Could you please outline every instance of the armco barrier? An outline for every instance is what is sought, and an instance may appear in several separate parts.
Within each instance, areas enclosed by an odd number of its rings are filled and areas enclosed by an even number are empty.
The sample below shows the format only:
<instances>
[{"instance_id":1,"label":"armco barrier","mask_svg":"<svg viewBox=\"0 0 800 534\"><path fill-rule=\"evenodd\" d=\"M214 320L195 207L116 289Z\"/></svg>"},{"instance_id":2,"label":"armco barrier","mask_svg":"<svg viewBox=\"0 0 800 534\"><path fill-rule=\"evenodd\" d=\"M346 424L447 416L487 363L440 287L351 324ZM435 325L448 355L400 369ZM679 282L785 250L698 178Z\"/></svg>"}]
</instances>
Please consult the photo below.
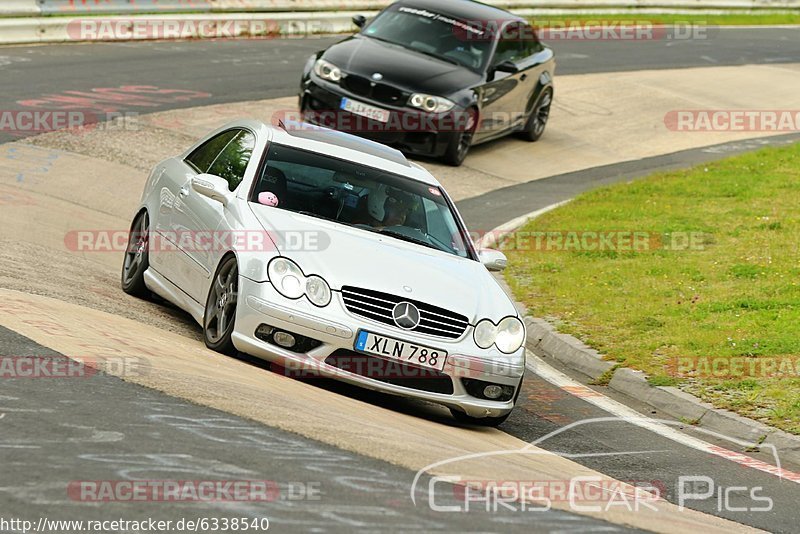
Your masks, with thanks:
<instances>
[{"instance_id":1,"label":"armco barrier","mask_svg":"<svg viewBox=\"0 0 800 534\"><path fill-rule=\"evenodd\" d=\"M251 23L255 20L269 21L267 39L276 38L276 28L280 29L279 33L281 37L304 37L312 33L316 34L343 33L356 30L352 22L352 16L361 12L328 12L311 14L305 13L272 13L254 17L253 13L231 13L224 16L225 21L239 21ZM88 39L82 38L80 27L81 21L101 20L94 17L49 17L0 19L0 43L11 44L80 41ZM213 14L171 14L169 15L147 15L113 16L102 17L103 26L125 27L130 26L138 21L148 21L148 26L157 26L159 22L189 22L183 26L181 38L205 37L201 34L185 34L188 28L206 29L220 21L220 16ZM109 36L100 31L101 40L139 40L136 35L123 32L121 37ZM242 28L257 26L252 24L241 24ZM237 37L261 37L242 34ZM369 17L376 12L365 12ZM146 35L140 39L153 39ZM115 22L120 22L121 26L116 26ZM211 23L203 26L203 22Z\"/></svg>"},{"instance_id":2,"label":"armco barrier","mask_svg":"<svg viewBox=\"0 0 800 534\"><path fill-rule=\"evenodd\" d=\"M14 17L37 16L41 13L38 0L5 0L0 2L0 17Z\"/></svg>"},{"instance_id":3,"label":"armco barrier","mask_svg":"<svg viewBox=\"0 0 800 534\"><path fill-rule=\"evenodd\" d=\"M349 18L356 13L374 17L380 7L390 4L390 0L0 0L0 44L15 44L85 40L94 40L91 36L81 39L69 34L70 22L98 17L112 20L116 14L123 20L134 21L143 18L157 23L183 16L196 21L224 21L256 19L279 25L283 36L300 35L312 27L325 27L325 32L340 33L356 30ZM800 0L635 0L624 5L617 0L489 0L495 5L509 9L525 17L545 17L575 13L611 16L615 13L635 13L651 15L662 13L712 13L761 11L767 12L800 8ZM141 38L111 37L103 36L102 40L128 40ZM204 36L188 34L184 38Z\"/></svg>"},{"instance_id":4,"label":"armco barrier","mask_svg":"<svg viewBox=\"0 0 800 534\"><path fill-rule=\"evenodd\" d=\"M9 0L0 3L0 15L4 4L19 5L18 9L29 8L35 9L23 13L50 15L88 14L176 13L183 12L201 13L218 12L278 12L377 11L390 4L392 0ZM800 7L800 0L632 0L628 1L620 0L487 0L487 3L509 10L546 8L577 9L595 9L599 8L620 9L653 8L686 9L791 9Z\"/></svg>"},{"instance_id":5,"label":"armco barrier","mask_svg":"<svg viewBox=\"0 0 800 534\"><path fill-rule=\"evenodd\" d=\"M211 0L36 0L43 15L98 14L106 15L111 14L156 13L201 12L209 12L211 8Z\"/></svg>"},{"instance_id":6,"label":"armco barrier","mask_svg":"<svg viewBox=\"0 0 800 534\"><path fill-rule=\"evenodd\" d=\"M101 15L143 13L172 13L249 12L305 12L379 10L392 2L388 0L134 0L37 0L42 14L47 15L94 14Z\"/></svg>"}]
</instances>

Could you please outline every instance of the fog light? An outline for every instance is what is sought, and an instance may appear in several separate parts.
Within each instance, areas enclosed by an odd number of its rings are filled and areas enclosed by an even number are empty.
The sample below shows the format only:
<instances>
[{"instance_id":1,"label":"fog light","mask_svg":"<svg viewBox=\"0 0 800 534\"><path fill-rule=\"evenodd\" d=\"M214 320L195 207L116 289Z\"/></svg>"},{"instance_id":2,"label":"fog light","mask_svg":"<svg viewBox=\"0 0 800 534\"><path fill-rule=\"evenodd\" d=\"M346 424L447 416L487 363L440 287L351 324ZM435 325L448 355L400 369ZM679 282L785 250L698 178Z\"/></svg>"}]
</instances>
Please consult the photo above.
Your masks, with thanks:
<instances>
[{"instance_id":1,"label":"fog light","mask_svg":"<svg viewBox=\"0 0 800 534\"><path fill-rule=\"evenodd\" d=\"M271 335L274 330L275 329L265 324L261 324L255 331L255 336L259 339L263 341L269 341Z\"/></svg>"},{"instance_id":2,"label":"fog light","mask_svg":"<svg viewBox=\"0 0 800 534\"><path fill-rule=\"evenodd\" d=\"M274 342L278 345L285 348L292 348L296 343L295 337L289 333L283 332L276 332L273 337Z\"/></svg>"},{"instance_id":3,"label":"fog light","mask_svg":"<svg viewBox=\"0 0 800 534\"><path fill-rule=\"evenodd\" d=\"M485 387L483 393L486 398L491 399L496 399L502 396L503 392L503 388L498 385L490 385Z\"/></svg>"}]
</instances>

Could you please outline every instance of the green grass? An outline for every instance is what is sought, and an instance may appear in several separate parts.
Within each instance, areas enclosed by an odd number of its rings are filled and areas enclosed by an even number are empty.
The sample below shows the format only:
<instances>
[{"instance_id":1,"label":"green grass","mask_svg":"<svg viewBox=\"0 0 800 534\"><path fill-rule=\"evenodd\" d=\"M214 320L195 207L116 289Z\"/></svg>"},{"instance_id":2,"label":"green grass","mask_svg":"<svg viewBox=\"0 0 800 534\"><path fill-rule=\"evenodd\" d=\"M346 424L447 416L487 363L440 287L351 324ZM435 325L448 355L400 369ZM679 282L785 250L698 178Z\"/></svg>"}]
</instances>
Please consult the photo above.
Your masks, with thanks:
<instances>
[{"instance_id":1,"label":"green grass","mask_svg":"<svg viewBox=\"0 0 800 534\"><path fill-rule=\"evenodd\" d=\"M721 14L717 15L705 14L657 14L645 13L639 14L631 13L617 14L609 13L562 15L545 15L531 19L533 24L545 26L555 23L571 22L575 24L596 23L609 24L614 22L627 23L678 25L723 26L738 25L785 25L800 24L800 13L787 11L783 13Z\"/></svg>"},{"instance_id":2,"label":"green grass","mask_svg":"<svg viewBox=\"0 0 800 534\"><path fill-rule=\"evenodd\" d=\"M560 330L577 336L619 364L647 372L653 385L676 385L718 405L800 434L800 377L747 377L726 380L676 374L670 365L677 357L732 358L749 362L749 358L790 357L796 362L800 356L800 144L776 149L766 149L689 170L659 174L631 183L607 187L579 196L576 200L529 223L518 236L530 232L646 232L655 237L647 251L515 250L521 239L504 245L510 261L506 276L518 299L526 304L531 314L552 320ZM684 234L698 236L692 248L658 246Z\"/></svg>"}]
</instances>

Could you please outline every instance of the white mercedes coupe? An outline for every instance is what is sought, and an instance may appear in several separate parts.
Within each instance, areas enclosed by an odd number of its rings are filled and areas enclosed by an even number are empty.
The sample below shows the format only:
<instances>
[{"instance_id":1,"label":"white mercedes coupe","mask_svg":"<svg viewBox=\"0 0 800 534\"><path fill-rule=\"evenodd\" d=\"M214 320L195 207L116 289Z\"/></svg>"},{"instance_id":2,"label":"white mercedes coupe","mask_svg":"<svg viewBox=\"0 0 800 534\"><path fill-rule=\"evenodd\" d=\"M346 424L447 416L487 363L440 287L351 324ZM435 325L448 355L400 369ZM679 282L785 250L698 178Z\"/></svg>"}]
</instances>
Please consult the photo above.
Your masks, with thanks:
<instances>
[{"instance_id":1,"label":"white mercedes coupe","mask_svg":"<svg viewBox=\"0 0 800 534\"><path fill-rule=\"evenodd\" d=\"M225 353L239 351L268 361L291 373L328 377L386 393L434 402L447 407L460 422L497 426L509 416L518 396L525 367L525 327L510 298L489 272L503 270L507 262L502 252L475 249L463 221L445 190L432 175L394 149L347 134L300 123L273 125L243 119L213 132L183 154L160 162L149 176L132 225L121 276L123 291L145 298L152 292L190 313L202 327L207 347Z\"/></svg>"}]
</instances>

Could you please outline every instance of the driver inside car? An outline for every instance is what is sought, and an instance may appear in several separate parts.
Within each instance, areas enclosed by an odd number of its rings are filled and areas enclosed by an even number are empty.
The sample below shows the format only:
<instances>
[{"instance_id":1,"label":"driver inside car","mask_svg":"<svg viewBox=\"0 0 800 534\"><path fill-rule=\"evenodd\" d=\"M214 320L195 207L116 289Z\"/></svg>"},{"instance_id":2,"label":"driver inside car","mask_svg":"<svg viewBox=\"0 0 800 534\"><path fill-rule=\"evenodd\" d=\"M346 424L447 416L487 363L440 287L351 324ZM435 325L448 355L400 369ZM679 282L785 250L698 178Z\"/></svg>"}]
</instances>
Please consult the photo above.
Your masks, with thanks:
<instances>
[{"instance_id":1,"label":"driver inside car","mask_svg":"<svg viewBox=\"0 0 800 534\"><path fill-rule=\"evenodd\" d=\"M374 228L383 228L404 225L413 208L412 203L406 194L382 184L375 189L371 191L367 199L367 209L370 220L368 224Z\"/></svg>"}]
</instances>

